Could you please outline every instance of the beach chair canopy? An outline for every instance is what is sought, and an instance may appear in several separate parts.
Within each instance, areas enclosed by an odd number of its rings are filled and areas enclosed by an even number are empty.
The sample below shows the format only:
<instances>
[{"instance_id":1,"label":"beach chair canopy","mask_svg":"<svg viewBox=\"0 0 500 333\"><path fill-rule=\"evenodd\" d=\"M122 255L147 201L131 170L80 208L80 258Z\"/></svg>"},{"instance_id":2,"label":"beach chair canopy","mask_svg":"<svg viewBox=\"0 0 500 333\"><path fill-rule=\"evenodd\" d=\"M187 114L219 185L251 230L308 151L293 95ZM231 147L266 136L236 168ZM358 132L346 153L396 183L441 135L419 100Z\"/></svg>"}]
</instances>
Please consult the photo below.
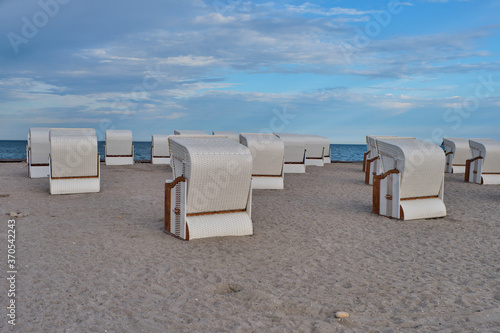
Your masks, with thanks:
<instances>
[{"instance_id":1,"label":"beach chair canopy","mask_svg":"<svg viewBox=\"0 0 500 333\"><path fill-rule=\"evenodd\" d=\"M443 138L443 143L445 147L446 154L453 153L453 165L458 165L465 166L466 160L471 158L471 153L469 145L469 140L462 138Z\"/></svg>"},{"instance_id":2,"label":"beach chair canopy","mask_svg":"<svg viewBox=\"0 0 500 333\"><path fill-rule=\"evenodd\" d=\"M132 134L132 130L106 130L106 156L133 156Z\"/></svg>"},{"instance_id":3,"label":"beach chair canopy","mask_svg":"<svg viewBox=\"0 0 500 333\"><path fill-rule=\"evenodd\" d=\"M469 142L473 159L476 157L483 157L482 170L482 174L489 173L495 174L500 173L500 142L490 139L470 139Z\"/></svg>"},{"instance_id":4,"label":"beach chair canopy","mask_svg":"<svg viewBox=\"0 0 500 333\"><path fill-rule=\"evenodd\" d=\"M285 163L304 163L304 154L306 149L306 145L304 136L296 134L282 133L276 133L277 136L283 141L284 145L284 157Z\"/></svg>"},{"instance_id":5,"label":"beach chair canopy","mask_svg":"<svg viewBox=\"0 0 500 333\"><path fill-rule=\"evenodd\" d=\"M380 135L367 135L366 138L367 145L367 149L371 152L369 156L371 158L378 156L377 139L392 138L396 138L396 136Z\"/></svg>"},{"instance_id":6,"label":"beach chair canopy","mask_svg":"<svg viewBox=\"0 0 500 333\"><path fill-rule=\"evenodd\" d=\"M49 134L50 128L30 128L29 131L28 144L30 151L30 163L33 165L48 165L49 161L50 147Z\"/></svg>"},{"instance_id":7,"label":"beach chair canopy","mask_svg":"<svg viewBox=\"0 0 500 333\"><path fill-rule=\"evenodd\" d=\"M168 141L169 135L152 135L152 157L168 157L170 156L169 147Z\"/></svg>"},{"instance_id":8,"label":"beach chair canopy","mask_svg":"<svg viewBox=\"0 0 500 333\"><path fill-rule=\"evenodd\" d=\"M233 131L213 131L212 134L215 135L221 136L225 136L230 139L239 143L239 135L237 132Z\"/></svg>"},{"instance_id":9,"label":"beach chair canopy","mask_svg":"<svg viewBox=\"0 0 500 333\"><path fill-rule=\"evenodd\" d=\"M51 129L49 134L50 142L51 178L98 177L98 165L99 167L98 154L97 137L94 129Z\"/></svg>"},{"instance_id":10,"label":"beach chair canopy","mask_svg":"<svg viewBox=\"0 0 500 333\"><path fill-rule=\"evenodd\" d=\"M377 139L377 145L382 164L382 173L395 169L399 171L401 175L400 199L436 196L440 192L443 180L445 157L444 151L438 146L434 144L410 138L396 138L392 139L387 138L383 139Z\"/></svg>"},{"instance_id":11,"label":"beach chair canopy","mask_svg":"<svg viewBox=\"0 0 500 333\"><path fill-rule=\"evenodd\" d=\"M209 134L203 131L197 130L174 130L174 135L209 135Z\"/></svg>"},{"instance_id":12,"label":"beach chair canopy","mask_svg":"<svg viewBox=\"0 0 500 333\"><path fill-rule=\"evenodd\" d=\"M322 158L329 155L330 151L330 142L328 138L320 136L314 135L302 135L305 140L306 150L306 158Z\"/></svg>"},{"instance_id":13,"label":"beach chair canopy","mask_svg":"<svg viewBox=\"0 0 500 333\"><path fill-rule=\"evenodd\" d=\"M249 148L253 159L253 169L252 174L259 176L265 175L266 176L278 176L282 175L284 159L284 152L285 148L282 140L274 134L252 133L242 133L240 136L240 143Z\"/></svg>"},{"instance_id":14,"label":"beach chair canopy","mask_svg":"<svg viewBox=\"0 0 500 333\"><path fill-rule=\"evenodd\" d=\"M183 176L187 181L188 186L186 202L187 214L209 212L232 211L246 208L251 184L252 156L248 148L228 138L218 136L196 137L180 135L170 137L169 142L174 179Z\"/></svg>"}]
</instances>

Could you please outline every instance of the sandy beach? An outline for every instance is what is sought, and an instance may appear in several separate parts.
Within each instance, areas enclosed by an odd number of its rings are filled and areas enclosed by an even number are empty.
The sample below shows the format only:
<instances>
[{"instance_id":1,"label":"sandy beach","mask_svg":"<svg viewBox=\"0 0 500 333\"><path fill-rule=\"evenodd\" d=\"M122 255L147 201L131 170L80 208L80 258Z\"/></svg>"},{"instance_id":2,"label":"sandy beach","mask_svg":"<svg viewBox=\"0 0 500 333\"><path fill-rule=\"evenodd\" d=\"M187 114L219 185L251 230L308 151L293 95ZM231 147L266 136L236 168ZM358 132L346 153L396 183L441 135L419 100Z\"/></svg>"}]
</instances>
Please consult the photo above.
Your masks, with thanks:
<instances>
[{"instance_id":1,"label":"sandy beach","mask_svg":"<svg viewBox=\"0 0 500 333\"><path fill-rule=\"evenodd\" d=\"M3 220L1 230L1 306L0 331L31 332L494 332L500 332L500 186L483 186L463 182L463 175L446 175L445 198L448 214L444 219L400 221L371 214L372 186L365 185L361 163L333 163L324 167L309 167L306 174L286 174L284 190L254 190L252 213L254 236L201 239L187 242L163 233L164 199L164 180L171 178L170 166L143 164L128 166L101 166L101 193L50 196L48 179L29 179L25 163L0 164L0 212ZM18 211L30 215L16 219L16 257L17 263L16 326L10 326L6 315L7 297L7 213ZM351 315L346 320L334 318L337 311L346 311Z\"/></svg>"}]
</instances>

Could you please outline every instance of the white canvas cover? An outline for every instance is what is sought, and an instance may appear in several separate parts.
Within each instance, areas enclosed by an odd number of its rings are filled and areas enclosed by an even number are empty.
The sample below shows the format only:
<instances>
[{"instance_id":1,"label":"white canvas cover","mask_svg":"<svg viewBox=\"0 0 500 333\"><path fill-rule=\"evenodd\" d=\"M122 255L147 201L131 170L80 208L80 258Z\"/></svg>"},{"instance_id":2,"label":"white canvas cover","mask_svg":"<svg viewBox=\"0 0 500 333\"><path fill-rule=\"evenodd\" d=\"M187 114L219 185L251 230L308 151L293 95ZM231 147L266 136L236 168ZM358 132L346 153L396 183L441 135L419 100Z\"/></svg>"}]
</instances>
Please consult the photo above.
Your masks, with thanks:
<instances>
[{"instance_id":1,"label":"white canvas cover","mask_svg":"<svg viewBox=\"0 0 500 333\"><path fill-rule=\"evenodd\" d=\"M152 157L168 157L170 156L169 147L168 141L169 135L152 135Z\"/></svg>"}]
</instances>

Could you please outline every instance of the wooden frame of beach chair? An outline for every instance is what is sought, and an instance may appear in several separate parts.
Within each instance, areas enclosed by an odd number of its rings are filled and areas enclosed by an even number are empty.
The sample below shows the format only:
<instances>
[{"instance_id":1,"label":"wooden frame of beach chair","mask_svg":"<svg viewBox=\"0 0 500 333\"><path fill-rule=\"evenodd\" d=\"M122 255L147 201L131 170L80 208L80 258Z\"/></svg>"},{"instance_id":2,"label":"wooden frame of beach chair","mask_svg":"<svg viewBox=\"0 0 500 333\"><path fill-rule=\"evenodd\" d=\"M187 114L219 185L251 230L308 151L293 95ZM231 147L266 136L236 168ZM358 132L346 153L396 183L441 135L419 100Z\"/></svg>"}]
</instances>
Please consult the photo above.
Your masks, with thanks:
<instances>
[{"instance_id":1,"label":"wooden frame of beach chair","mask_svg":"<svg viewBox=\"0 0 500 333\"><path fill-rule=\"evenodd\" d=\"M325 163L331 163L331 149L330 142L328 138L316 135L302 135L305 141L306 149L306 166L324 166Z\"/></svg>"},{"instance_id":2,"label":"wooden frame of beach chair","mask_svg":"<svg viewBox=\"0 0 500 333\"><path fill-rule=\"evenodd\" d=\"M302 135L285 133L275 133L284 143L284 173L306 173L306 149L305 140Z\"/></svg>"},{"instance_id":3,"label":"wooden frame of beach chair","mask_svg":"<svg viewBox=\"0 0 500 333\"><path fill-rule=\"evenodd\" d=\"M363 170L365 173L365 184L373 185L373 176L379 174L380 174L380 161L377 146L376 139L381 138L379 139L388 138L395 138L395 136L388 136L370 135L366 135L367 148L367 152L364 153Z\"/></svg>"},{"instance_id":4,"label":"wooden frame of beach chair","mask_svg":"<svg viewBox=\"0 0 500 333\"><path fill-rule=\"evenodd\" d=\"M174 130L174 135L209 135L209 134L203 131L199 130Z\"/></svg>"},{"instance_id":5,"label":"wooden frame of beach chair","mask_svg":"<svg viewBox=\"0 0 500 333\"><path fill-rule=\"evenodd\" d=\"M134 148L132 138L132 130L106 130L105 159L105 165L130 165L134 164Z\"/></svg>"},{"instance_id":6,"label":"wooden frame of beach chair","mask_svg":"<svg viewBox=\"0 0 500 333\"><path fill-rule=\"evenodd\" d=\"M200 238L223 236L241 236L253 234L253 227L251 218L252 194L252 156L248 148L226 137L220 136L197 136L180 135L170 136L169 142L174 180L166 180L165 189L165 220L164 231L182 239L189 240Z\"/></svg>"},{"instance_id":7,"label":"wooden frame of beach chair","mask_svg":"<svg viewBox=\"0 0 500 333\"><path fill-rule=\"evenodd\" d=\"M28 176L31 178L40 178L49 177L50 173L49 163L50 147L49 134L50 128L29 128L26 150L26 159L28 166Z\"/></svg>"},{"instance_id":8,"label":"wooden frame of beach chair","mask_svg":"<svg viewBox=\"0 0 500 333\"><path fill-rule=\"evenodd\" d=\"M170 164L170 157L169 146L168 141L169 135L152 135L151 159L151 164Z\"/></svg>"},{"instance_id":9,"label":"wooden frame of beach chair","mask_svg":"<svg viewBox=\"0 0 500 333\"><path fill-rule=\"evenodd\" d=\"M464 181L467 182L471 182L479 184L500 184L500 142L490 139L471 139L469 141L472 157L466 161L466 165Z\"/></svg>"},{"instance_id":10,"label":"wooden frame of beach chair","mask_svg":"<svg viewBox=\"0 0 500 333\"><path fill-rule=\"evenodd\" d=\"M50 176L50 194L67 194L100 192L100 159L98 154L97 137L94 129L51 129L49 133L50 147L50 156L49 160Z\"/></svg>"},{"instance_id":11,"label":"wooden frame of beach chair","mask_svg":"<svg viewBox=\"0 0 500 333\"><path fill-rule=\"evenodd\" d=\"M235 131L214 131L213 130L212 135L225 136L230 139L239 143L239 134Z\"/></svg>"},{"instance_id":12,"label":"wooden frame of beach chair","mask_svg":"<svg viewBox=\"0 0 500 333\"><path fill-rule=\"evenodd\" d=\"M446 156L446 160L445 173L465 173L466 161L472 157L468 140L463 138L443 138L443 143L445 147Z\"/></svg>"},{"instance_id":13,"label":"wooden frame of beach chair","mask_svg":"<svg viewBox=\"0 0 500 333\"><path fill-rule=\"evenodd\" d=\"M392 139L377 139L378 152L382 163L383 174L374 176L372 212L376 214L403 220L424 219L442 217L446 216L446 207L443 200L444 192L444 174L445 156L444 152L439 146L415 139L399 138Z\"/></svg>"},{"instance_id":14,"label":"wooden frame of beach chair","mask_svg":"<svg viewBox=\"0 0 500 333\"><path fill-rule=\"evenodd\" d=\"M252 189L284 189L284 153L285 149L283 141L274 134L254 133L240 133L240 143L249 148L252 155L253 162L252 175Z\"/></svg>"}]
</instances>

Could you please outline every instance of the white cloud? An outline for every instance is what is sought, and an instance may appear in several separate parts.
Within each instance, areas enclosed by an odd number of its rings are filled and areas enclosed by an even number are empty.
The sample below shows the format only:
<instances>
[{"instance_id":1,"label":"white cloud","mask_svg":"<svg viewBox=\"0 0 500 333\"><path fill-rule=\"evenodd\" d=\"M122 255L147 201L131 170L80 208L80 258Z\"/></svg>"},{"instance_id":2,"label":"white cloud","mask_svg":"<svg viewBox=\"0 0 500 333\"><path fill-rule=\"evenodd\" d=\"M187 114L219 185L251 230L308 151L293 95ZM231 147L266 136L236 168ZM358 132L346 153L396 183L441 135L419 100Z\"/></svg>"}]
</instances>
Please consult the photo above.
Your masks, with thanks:
<instances>
[{"instance_id":1,"label":"white cloud","mask_svg":"<svg viewBox=\"0 0 500 333\"><path fill-rule=\"evenodd\" d=\"M175 112L168 115L157 116L156 118L159 119L163 119L174 120L182 118L188 116L188 114L183 112Z\"/></svg>"},{"instance_id":2,"label":"white cloud","mask_svg":"<svg viewBox=\"0 0 500 333\"><path fill-rule=\"evenodd\" d=\"M208 66L221 63L216 59L212 56L199 56L188 55L184 56L169 57L159 63L171 65L186 66Z\"/></svg>"},{"instance_id":3,"label":"white cloud","mask_svg":"<svg viewBox=\"0 0 500 333\"><path fill-rule=\"evenodd\" d=\"M285 8L289 11L294 13L307 14L314 14L324 16L351 15L364 15L378 12L380 11L362 11L352 8L332 7L334 8L323 8L317 5L307 2L299 6L289 5L285 5Z\"/></svg>"}]
</instances>

